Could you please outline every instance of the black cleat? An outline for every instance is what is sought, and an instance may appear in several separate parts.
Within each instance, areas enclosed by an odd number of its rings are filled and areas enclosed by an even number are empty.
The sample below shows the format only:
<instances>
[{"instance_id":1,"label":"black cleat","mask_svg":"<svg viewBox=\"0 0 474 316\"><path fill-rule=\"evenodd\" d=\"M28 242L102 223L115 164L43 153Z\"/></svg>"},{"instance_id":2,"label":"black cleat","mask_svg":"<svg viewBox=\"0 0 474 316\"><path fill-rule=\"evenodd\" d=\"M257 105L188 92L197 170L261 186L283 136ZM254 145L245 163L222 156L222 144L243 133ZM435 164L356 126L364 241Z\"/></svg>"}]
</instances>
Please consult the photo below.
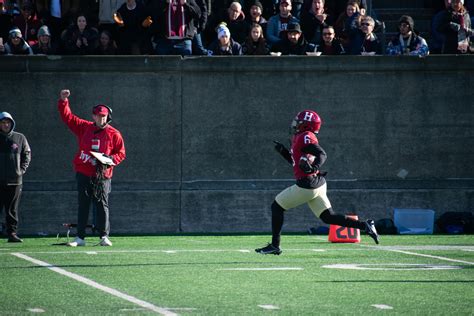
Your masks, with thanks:
<instances>
[{"instance_id":1,"label":"black cleat","mask_svg":"<svg viewBox=\"0 0 474 316\"><path fill-rule=\"evenodd\" d=\"M280 255L282 252L282 250L278 247L273 246L270 242L268 245L262 248L255 249L256 252L264 255L269 254Z\"/></svg>"},{"instance_id":2,"label":"black cleat","mask_svg":"<svg viewBox=\"0 0 474 316\"><path fill-rule=\"evenodd\" d=\"M24 241L22 239L18 237L16 233L13 233L9 235L8 240L9 243L20 243Z\"/></svg>"},{"instance_id":3,"label":"black cleat","mask_svg":"<svg viewBox=\"0 0 474 316\"><path fill-rule=\"evenodd\" d=\"M367 220L365 224L366 226L366 233L372 238L373 238L376 244L379 244L379 236L376 230L373 220Z\"/></svg>"}]
</instances>

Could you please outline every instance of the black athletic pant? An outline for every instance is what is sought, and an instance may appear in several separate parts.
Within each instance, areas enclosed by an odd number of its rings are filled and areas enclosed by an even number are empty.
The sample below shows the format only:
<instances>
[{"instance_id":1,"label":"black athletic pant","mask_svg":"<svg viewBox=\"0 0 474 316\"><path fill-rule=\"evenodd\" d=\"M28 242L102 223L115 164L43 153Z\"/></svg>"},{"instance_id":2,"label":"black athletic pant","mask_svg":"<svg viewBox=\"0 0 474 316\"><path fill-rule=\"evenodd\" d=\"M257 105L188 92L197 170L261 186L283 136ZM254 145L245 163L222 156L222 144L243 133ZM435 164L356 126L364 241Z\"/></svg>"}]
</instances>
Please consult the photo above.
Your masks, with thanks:
<instances>
[{"instance_id":1,"label":"black athletic pant","mask_svg":"<svg viewBox=\"0 0 474 316\"><path fill-rule=\"evenodd\" d=\"M94 197L93 190L93 185L92 178L79 173L76 174L78 193L78 211L77 234L78 238L84 239L86 235L86 228L88 220L91 203L94 203L96 210L96 228L100 236L101 237L109 235L110 229L108 200L111 189L111 179L104 179L104 190L99 198Z\"/></svg>"},{"instance_id":2,"label":"black athletic pant","mask_svg":"<svg viewBox=\"0 0 474 316\"><path fill-rule=\"evenodd\" d=\"M22 189L22 185L0 185L0 213L3 208L5 210L6 220L6 224L7 234L10 235L17 232L18 222L18 207L21 195Z\"/></svg>"}]
</instances>

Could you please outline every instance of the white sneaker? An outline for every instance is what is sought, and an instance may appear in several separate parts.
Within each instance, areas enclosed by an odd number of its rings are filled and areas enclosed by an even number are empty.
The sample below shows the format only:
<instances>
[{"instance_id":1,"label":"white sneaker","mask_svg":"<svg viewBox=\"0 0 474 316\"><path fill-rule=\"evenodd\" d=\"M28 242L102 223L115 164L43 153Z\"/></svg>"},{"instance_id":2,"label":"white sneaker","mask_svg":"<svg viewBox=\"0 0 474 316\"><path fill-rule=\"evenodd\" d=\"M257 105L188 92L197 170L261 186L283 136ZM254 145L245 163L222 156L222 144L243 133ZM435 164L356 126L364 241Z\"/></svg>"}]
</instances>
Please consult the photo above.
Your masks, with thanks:
<instances>
[{"instance_id":1,"label":"white sneaker","mask_svg":"<svg viewBox=\"0 0 474 316\"><path fill-rule=\"evenodd\" d=\"M68 241L67 246L74 247L80 246L84 246L86 245L85 240L82 239L78 237L77 236L73 242L69 242Z\"/></svg>"},{"instance_id":2,"label":"white sneaker","mask_svg":"<svg viewBox=\"0 0 474 316\"><path fill-rule=\"evenodd\" d=\"M102 246L112 246L112 242L109 240L107 236L103 236L105 237L102 237L100 242L99 245Z\"/></svg>"}]
</instances>

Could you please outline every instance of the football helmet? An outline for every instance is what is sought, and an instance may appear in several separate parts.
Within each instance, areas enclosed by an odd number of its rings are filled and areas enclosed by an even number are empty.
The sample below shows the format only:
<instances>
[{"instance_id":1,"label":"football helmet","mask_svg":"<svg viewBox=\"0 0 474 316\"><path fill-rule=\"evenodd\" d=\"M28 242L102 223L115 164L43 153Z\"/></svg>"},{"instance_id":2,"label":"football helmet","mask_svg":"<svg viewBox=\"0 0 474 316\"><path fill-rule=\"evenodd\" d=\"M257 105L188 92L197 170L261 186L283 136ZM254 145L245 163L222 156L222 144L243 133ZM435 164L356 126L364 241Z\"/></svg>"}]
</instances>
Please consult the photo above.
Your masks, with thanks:
<instances>
[{"instance_id":1,"label":"football helmet","mask_svg":"<svg viewBox=\"0 0 474 316\"><path fill-rule=\"evenodd\" d=\"M296 134L307 131L310 131L316 134L319 132L322 122L321 118L319 116L315 111L309 110L304 110L299 112L293 120L291 126L291 133Z\"/></svg>"}]
</instances>

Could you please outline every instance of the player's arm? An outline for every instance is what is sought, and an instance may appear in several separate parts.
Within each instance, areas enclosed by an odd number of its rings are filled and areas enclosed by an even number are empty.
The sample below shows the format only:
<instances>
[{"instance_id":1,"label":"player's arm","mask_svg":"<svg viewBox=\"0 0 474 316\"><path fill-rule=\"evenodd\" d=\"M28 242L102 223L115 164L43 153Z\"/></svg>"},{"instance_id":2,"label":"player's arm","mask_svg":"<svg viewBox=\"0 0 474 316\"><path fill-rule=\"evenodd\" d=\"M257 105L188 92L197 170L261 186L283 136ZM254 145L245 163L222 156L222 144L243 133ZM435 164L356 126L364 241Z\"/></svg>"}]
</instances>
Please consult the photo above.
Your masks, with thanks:
<instances>
[{"instance_id":1,"label":"player's arm","mask_svg":"<svg viewBox=\"0 0 474 316\"><path fill-rule=\"evenodd\" d=\"M327 158L326 152L324 150L320 145L315 143L312 143L302 148L302 153L313 155L315 158L313 162L311 163L310 164L308 160L307 163L307 170L310 172L307 172L304 170L306 173L310 173L315 172L320 169L320 168L325 162ZM300 166L301 168L301 163Z\"/></svg>"},{"instance_id":2,"label":"player's arm","mask_svg":"<svg viewBox=\"0 0 474 316\"><path fill-rule=\"evenodd\" d=\"M288 149L282 144L277 141L273 141L275 144L274 148L289 164L293 164L292 158L290 153Z\"/></svg>"}]
</instances>

